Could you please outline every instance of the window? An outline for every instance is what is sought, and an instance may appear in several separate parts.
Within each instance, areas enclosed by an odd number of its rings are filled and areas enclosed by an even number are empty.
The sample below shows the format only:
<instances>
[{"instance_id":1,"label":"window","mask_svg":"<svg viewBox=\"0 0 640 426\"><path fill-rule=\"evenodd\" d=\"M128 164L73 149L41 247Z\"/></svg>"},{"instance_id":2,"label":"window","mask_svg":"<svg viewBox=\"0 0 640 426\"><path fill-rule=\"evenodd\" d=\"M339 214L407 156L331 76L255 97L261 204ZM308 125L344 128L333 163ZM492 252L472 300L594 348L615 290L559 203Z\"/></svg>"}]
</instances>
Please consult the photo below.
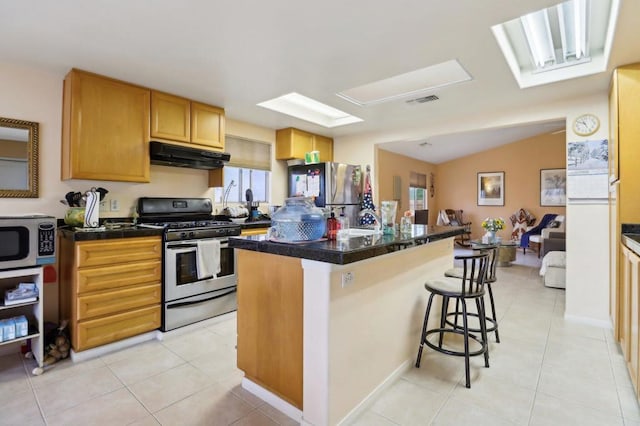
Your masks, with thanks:
<instances>
[{"instance_id":1,"label":"window","mask_svg":"<svg viewBox=\"0 0 640 426\"><path fill-rule=\"evenodd\" d=\"M262 170L225 166L224 171L224 184L225 192L229 191L226 202L246 202L245 194L247 189L251 189L253 193L253 198L255 202L269 202L270 176L270 171Z\"/></svg>"},{"instance_id":2,"label":"window","mask_svg":"<svg viewBox=\"0 0 640 426\"><path fill-rule=\"evenodd\" d=\"M228 164L224 169L224 190L222 201L242 203L246 201L246 190L251 188L254 202L269 202L270 194L271 144L227 135L225 144L227 152L232 156Z\"/></svg>"},{"instance_id":3,"label":"window","mask_svg":"<svg viewBox=\"0 0 640 426\"><path fill-rule=\"evenodd\" d=\"M427 202L425 194L426 194L426 189L422 188L413 187L409 187L409 207L411 211L419 210L423 210L427 209Z\"/></svg>"}]
</instances>

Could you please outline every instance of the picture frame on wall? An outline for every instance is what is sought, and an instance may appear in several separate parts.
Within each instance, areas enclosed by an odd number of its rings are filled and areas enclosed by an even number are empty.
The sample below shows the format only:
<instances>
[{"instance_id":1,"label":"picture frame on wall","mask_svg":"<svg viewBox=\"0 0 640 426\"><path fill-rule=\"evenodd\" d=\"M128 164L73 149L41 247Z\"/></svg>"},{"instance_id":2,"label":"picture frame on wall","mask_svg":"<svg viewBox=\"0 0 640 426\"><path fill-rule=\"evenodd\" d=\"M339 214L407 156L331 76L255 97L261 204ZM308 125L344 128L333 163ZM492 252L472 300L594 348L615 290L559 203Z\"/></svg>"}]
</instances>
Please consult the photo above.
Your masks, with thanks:
<instances>
[{"instance_id":1,"label":"picture frame on wall","mask_svg":"<svg viewBox=\"0 0 640 426\"><path fill-rule=\"evenodd\" d=\"M477 202L478 206L504 206L505 182L505 172L479 172L477 178Z\"/></svg>"},{"instance_id":2,"label":"picture frame on wall","mask_svg":"<svg viewBox=\"0 0 640 426\"><path fill-rule=\"evenodd\" d=\"M567 174L565 168L560 168L556 169L540 169L540 206L566 206L566 190Z\"/></svg>"}]
</instances>

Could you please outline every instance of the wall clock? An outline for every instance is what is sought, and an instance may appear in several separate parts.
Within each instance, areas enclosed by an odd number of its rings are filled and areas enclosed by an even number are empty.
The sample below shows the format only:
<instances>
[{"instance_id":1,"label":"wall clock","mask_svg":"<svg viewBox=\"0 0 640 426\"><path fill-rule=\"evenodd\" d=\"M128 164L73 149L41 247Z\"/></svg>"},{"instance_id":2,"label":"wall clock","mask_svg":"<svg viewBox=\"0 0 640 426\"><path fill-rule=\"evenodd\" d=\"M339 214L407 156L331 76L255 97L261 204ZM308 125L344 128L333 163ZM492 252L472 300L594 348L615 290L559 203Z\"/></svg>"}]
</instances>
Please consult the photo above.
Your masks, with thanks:
<instances>
[{"instance_id":1,"label":"wall clock","mask_svg":"<svg viewBox=\"0 0 640 426\"><path fill-rule=\"evenodd\" d=\"M600 121L598 117L593 114L588 113L579 116L574 120L573 125L573 130L575 134L582 136L588 136L594 134L598 130L600 125Z\"/></svg>"}]
</instances>

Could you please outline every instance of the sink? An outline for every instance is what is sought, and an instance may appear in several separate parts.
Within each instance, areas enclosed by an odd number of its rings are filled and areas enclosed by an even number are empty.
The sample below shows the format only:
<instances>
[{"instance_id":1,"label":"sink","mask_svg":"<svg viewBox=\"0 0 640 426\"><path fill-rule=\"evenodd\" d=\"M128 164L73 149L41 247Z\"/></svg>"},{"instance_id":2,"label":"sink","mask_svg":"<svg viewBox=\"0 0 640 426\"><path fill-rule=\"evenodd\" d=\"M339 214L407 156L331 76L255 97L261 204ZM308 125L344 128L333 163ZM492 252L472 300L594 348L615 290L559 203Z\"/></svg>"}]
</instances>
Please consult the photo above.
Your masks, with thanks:
<instances>
[{"instance_id":1,"label":"sink","mask_svg":"<svg viewBox=\"0 0 640 426\"><path fill-rule=\"evenodd\" d=\"M381 234L381 232L372 229L358 228L350 228L349 231L349 237L359 237L373 235L377 234Z\"/></svg>"}]
</instances>

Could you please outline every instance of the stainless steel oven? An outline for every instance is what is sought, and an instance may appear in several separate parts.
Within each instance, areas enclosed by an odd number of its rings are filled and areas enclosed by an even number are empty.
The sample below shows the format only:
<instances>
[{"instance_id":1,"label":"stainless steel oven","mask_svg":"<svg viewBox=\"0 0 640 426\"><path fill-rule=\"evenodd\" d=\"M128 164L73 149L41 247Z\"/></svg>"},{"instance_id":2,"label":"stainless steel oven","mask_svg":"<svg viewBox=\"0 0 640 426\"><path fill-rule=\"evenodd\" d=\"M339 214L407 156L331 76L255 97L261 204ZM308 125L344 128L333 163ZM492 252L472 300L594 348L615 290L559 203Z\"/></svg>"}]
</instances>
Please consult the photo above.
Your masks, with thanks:
<instances>
[{"instance_id":1,"label":"stainless steel oven","mask_svg":"<svg viewBox=\"0 0 640 426\"><path fill-rule=\"evenodd\" d=\"M198 243L212 239L205 239L181 241L165 241L164 286L165 294L163 330L169 330L229 312L237 310L235 260L234 249L228 248L227 238L220 238L219 255L220 270L216 274L201 276L198 270L198 259L202 256L199 252L201 245Z\"/></svg>"},{"instance_id":2,"label":"stainless steel oven","mask_svg":"<svg viewBox=\"0 0 640 426\"><path fill-rule=\"evenodd\" d=\"M237 309L236 284L236 263L234 249L228 248L228 236L240 235L240 226L229 222L216 221L211 215L211 201L207 199L186 199L144 198L138 201L138 210L143 223L164 227L163 280L163 305L162 330L167 331L233 311Z\"/></svg>"}]
</instances>

